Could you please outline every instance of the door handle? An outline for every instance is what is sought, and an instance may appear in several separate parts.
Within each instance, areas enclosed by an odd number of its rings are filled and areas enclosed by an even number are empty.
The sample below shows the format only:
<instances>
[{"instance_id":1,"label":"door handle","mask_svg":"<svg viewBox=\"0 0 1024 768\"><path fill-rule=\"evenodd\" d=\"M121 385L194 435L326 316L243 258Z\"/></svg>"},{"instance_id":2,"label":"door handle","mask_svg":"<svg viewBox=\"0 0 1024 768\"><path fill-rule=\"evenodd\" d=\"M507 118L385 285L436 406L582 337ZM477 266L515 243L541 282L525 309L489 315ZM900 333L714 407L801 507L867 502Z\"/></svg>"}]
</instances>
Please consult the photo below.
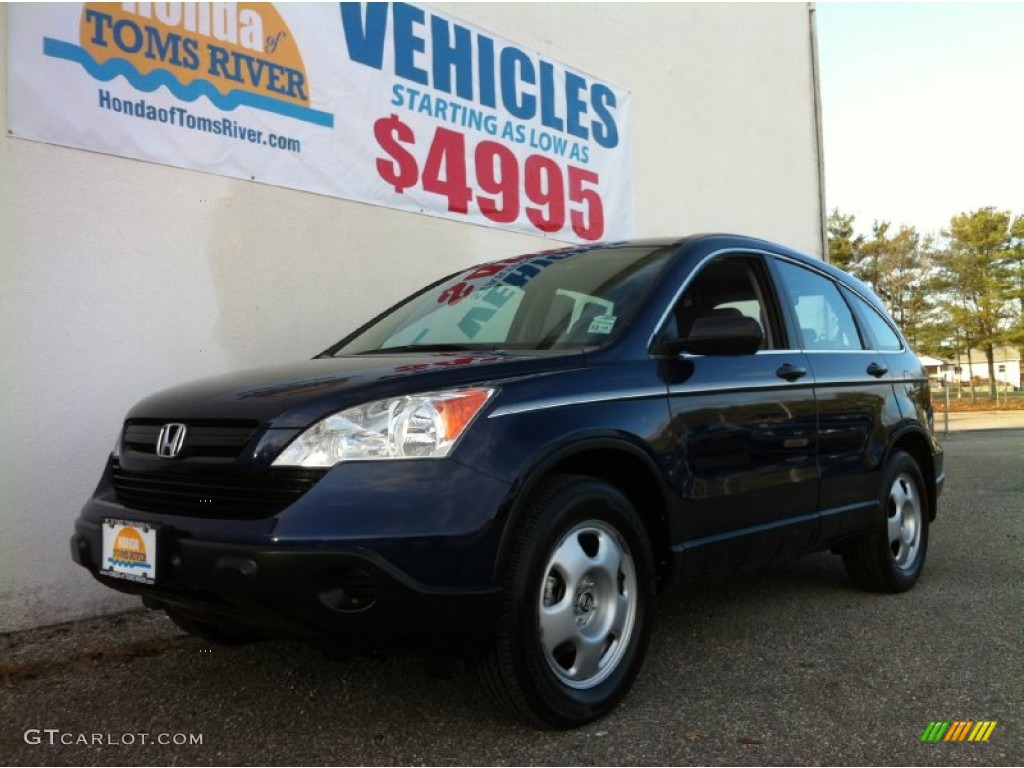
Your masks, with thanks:
<instances>
[{"instance_id":1,"label":"door handle","mask_svg":"<svg viewBox=\"0 0 1024 768\"><path fill-rule=\"evenodd\" d=\"M888 373L888 368L884 365L875 362L871 362L865 371L873 377L880 378L884 376Z\"/></svg>"},{"instance_id":2,"label":"door handle","mask_svg":"<svg viewBox=\"0 0 1024 768\"><path fill-rule=\"evenodd\" d=\"M789 381L795 381L801 378L807 374L807 369L795 366L789 363L786 363L777 369L776 374L779 377Z\"/></svg>"}]
</instances>

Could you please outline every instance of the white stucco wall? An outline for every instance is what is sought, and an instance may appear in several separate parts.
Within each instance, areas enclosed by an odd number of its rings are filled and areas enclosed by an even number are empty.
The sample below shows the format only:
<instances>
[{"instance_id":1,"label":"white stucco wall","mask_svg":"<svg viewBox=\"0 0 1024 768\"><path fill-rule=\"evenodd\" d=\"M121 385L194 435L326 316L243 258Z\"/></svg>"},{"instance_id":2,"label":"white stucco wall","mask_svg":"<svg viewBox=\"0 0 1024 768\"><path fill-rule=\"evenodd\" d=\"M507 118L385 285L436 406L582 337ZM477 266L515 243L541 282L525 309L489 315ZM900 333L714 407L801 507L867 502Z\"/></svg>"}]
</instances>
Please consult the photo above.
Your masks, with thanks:
<instances>
[{"instance_id":1,"label":"white stucco wall","mask_svg":"<svg viewBox=\"0 0 1024 768\"><path fill-rule=\"evenodd\" d=\"M156 388L229 369L310 357L359 323L425 282L463 265L554 245L550 241L173 168L11 138L6 131L0 141L0 516L0 631L55 623L137 604L97 585L68 556L72 521L95 484L127 407ZM808 6L804 5L438 4L445 11L632 91L637 232L640 237L729 230L766 237L819 255L823 242ZM0 113L6 114L7 9L0 6Z\"/></svg>"}]
</instances>

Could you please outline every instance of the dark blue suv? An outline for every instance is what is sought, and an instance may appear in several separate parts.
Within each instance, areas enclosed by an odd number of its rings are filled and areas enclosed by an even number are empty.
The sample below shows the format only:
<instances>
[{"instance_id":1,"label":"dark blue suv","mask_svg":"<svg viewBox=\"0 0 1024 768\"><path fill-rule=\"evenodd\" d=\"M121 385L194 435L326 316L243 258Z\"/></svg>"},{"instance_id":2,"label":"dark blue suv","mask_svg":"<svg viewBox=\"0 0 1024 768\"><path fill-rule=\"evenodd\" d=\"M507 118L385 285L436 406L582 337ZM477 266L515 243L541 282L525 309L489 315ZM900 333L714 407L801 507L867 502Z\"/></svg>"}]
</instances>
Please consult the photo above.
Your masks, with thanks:
<instances>
[{"instance_id":1,"label":"dark blue suv","mask_svg":"<svg viewBox=\"0 0 1024 768\"><path fill-rule=\"evenodd\" d=\"M883 593L907 590L920 575L944 477L925 371L874 294L857 280L817 260L763 241L738 236L710 235L555 250L488 263L445 278L395 306L310 361L237 373L178 386L145 399L131 410L95 493L82 510L71 542L73 557L104 584L137 595L193 633L227 642L280 633L376 649L398 645L466 652L498 699L534 721L568 728L608 712L626 694L640 667L651 631L652 599L662 590L784 557L828 548L842 555L854 583Z\"/></svg>"}]
</instances>

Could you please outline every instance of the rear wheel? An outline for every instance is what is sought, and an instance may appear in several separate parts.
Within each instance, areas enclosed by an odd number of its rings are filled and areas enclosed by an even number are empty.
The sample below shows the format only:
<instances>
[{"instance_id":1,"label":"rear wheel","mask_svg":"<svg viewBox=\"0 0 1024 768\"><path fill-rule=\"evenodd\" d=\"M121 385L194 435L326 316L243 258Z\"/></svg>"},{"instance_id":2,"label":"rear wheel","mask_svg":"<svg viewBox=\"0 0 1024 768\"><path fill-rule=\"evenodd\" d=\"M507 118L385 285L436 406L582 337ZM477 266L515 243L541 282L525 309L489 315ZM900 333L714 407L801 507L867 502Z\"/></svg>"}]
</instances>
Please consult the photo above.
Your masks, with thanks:
<instances>
[{"instance_id":1,"label":"rear wheel","mask_svg":"<svg viewBox=\"0 0 1024 768\"><path fill-rule=\"evenodd\" d=\"M927 550L929 517L928 500L921 471L914 459L906 452L896 451L889 460L883 478L880 501L884 514L870 533L847 546L843 553L844 564L852 580L860 587L878 592L901 592L910 589L920 576Z\"/></svg>"},{"instance_id":2,"label":"rear wheel","mask_svg":"<svg viewBox=\"0 0 1024 768\"><path fill-rule=\"evenodd\" d=\"M519 528L504 582L505 600L495 641L480 661L480 672L499 702L531 720L558 727L576 727L607 713L625 696L639 671L650 635L654 578L651 550L645 527L628 499L612 485L590 478L566 475L546 482L537 493Z\"/></svg>"}]
</instances>

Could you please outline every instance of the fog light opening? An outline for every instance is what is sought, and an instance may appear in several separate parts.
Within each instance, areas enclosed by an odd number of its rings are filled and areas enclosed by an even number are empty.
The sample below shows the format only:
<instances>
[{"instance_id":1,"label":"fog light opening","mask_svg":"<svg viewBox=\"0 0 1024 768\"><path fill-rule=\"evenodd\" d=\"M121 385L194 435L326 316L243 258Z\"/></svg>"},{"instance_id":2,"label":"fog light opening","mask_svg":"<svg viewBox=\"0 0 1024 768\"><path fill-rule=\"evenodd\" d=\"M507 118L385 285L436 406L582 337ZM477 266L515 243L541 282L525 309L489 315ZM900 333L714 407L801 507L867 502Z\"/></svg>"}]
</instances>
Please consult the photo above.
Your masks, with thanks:
<instances>
[{"instance_id":1,"label":"fog light opening","mask_svg":"<svg viewBox=\"0 0 1024 768\"><path fill-rule=\"evenodd\" d=\"M333 610L353 612L369 609L377 600L377 589L373 577L367 571L357 568L349 568L335 574L338 578L331 580L334 585L320 591L319 596L322 603Z\"/></svg>"}]
</instances>

